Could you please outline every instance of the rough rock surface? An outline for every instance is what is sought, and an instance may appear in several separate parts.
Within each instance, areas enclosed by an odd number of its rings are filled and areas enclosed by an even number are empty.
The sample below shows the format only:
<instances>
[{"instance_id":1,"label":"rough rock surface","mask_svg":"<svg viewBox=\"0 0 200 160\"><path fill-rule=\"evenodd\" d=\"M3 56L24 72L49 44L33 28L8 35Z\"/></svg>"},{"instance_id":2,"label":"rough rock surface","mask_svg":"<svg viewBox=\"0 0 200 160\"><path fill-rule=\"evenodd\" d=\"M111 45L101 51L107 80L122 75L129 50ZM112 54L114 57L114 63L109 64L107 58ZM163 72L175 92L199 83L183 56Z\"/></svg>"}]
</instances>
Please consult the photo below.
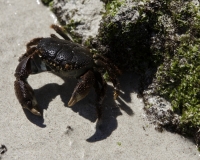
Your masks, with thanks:
<instances>
[{"instance_id":1,"label":"rough rock surface","mask_svg":"<svg viewBox=\"0 0 200 160\"><path fill-rule=\"evenodd\" d=\"M53 2L52 9L58 18L62 25L68 25L72 24L72 28L71 28L73 32L81 36L85 40L90 36L94 37L98 32L99 25L102 18L102 14L105 10L104 7L104 3L99 0L64 0L66 1L60 0L54 0Z\"/></svg>"}]
</instances>

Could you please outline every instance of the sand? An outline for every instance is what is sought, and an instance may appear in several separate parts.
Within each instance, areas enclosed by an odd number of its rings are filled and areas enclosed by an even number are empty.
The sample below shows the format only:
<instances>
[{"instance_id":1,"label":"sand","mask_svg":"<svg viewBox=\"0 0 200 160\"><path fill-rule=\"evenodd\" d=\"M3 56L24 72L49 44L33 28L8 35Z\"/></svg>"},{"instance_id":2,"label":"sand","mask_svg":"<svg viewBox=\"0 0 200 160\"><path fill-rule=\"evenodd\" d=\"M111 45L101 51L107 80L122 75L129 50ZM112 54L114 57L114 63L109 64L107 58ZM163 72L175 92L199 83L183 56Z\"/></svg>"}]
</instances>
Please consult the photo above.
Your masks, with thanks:
<instances>
[{"instance_id":1,"label":"sand","mask_svg":"<svg viewBox=\"0 0 200 160\"><path fill-rule=\"evenodd\" d=\"M101 124L96 122L95 101L95 95L93 90L85 99L81 101L71 108L67 107L67 103L76 84L76 80L72 79L64 79L47 72L35 75L31 75L28 79L29 82L34 89L37 100L44 111L44 117L40 118L31 114L28 112L24 112L15 96L13 84L15 79L14 75L15 69L18 64L18 57L25 52L25 44L35 37L45 37L55 32L48 27L52 24L56 22L51 12L38 1L34 0L0 0L0 56L0 72L1 76L0 85L0 144L7 146L7 151L1 155L1 159L10 160L16 159L25 160L41 160L46 159L50 160L73 159L116 159L120 160L129 159L141 160L145 159L152 160L169 159L178 160L195 160L200 159L196 146L193 142L179 135L165 131L161 133L156 131L153 125L149 123L144 114L142 99L137 99L138 76L133 73L126 73L122 75L120 79L122 92L121 97L118 102L114 102L112 98L112 93L113 89L110 83L104 103L103 115Z\"/></svg>"}]
</instances>

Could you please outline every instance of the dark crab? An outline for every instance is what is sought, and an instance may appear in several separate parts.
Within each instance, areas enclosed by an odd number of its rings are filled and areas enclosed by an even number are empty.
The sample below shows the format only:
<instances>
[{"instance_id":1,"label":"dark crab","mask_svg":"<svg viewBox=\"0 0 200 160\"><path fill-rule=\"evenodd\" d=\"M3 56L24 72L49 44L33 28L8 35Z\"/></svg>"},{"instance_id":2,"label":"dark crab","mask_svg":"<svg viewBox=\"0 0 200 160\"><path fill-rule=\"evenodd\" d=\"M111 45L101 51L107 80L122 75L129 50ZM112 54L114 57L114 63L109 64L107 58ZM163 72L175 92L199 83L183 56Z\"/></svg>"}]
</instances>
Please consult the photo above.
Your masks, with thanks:
<instances>
[{"instance_id":1,"label":"dark crab","mask_svg":"<svg viewBox=\"0 0 200 160\"><path fill-rule=\"evenodd\" d=\"M98 115L99 118L101 114L101 106L105 95L106 89L107 84L102 76L102 68L109 74L110 79L113 84L115 88L114 95L114 99L118 98L119 90L119 83L116 76L120 73L117 67L113 64L106 58L98 54L92 55L88 49L70 40L69 35L68 37L61 28L55 25L50 26L61 36L66 40L60 39L54 34L47 38L36 38L32 40L26 45L27 49L26 53L22 55L19 59L19 63L16 69L15 74L16 80L14 83L15 92L18 99L23 108L27 109L35 115L42 116L42 113L38 105L34 95L34 92L30 85L28 84L27 79L30 74L34 74L39 73L45 71L51 71L59 75L68 77L77 78L78 82L67 105L72 106L77 102L87 96L91 88L94 87L97 95L97 102L96 106Z\"/></svg>"}]
</instances>

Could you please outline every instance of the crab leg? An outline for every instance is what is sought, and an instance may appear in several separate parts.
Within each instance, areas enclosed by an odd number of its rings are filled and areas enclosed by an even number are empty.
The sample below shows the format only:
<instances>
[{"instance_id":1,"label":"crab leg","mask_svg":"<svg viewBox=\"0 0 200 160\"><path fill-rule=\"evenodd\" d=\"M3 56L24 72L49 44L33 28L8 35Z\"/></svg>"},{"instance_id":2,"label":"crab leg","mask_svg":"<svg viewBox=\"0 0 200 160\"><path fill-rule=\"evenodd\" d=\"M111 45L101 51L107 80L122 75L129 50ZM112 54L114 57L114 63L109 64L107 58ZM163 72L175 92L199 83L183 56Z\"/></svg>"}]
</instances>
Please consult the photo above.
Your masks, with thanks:
<instances>
[{"instance_id":1,"label":"crab leg","mask_svg":"<svg viewBox=\"0 0 200 160\"><path fill-rule=\"evenodd\" d=\"M93 57L94 59L103 61L105 64L112 68L112 69L115 73L117 75L121 75L121 71L119 70L117 66L115 66L112 62L111 63L109 59L99 54L97 54L93 55Z\"/></svg>"},{"instance_id":2,"label":"crab leg","mask_svg":"<svg viewBox=\"0 0 200 160\"><path fill-rule=\"evenodd\" d=\"M22 60L21 61L17 67L15 73L16 80L14 83L15 93L18 100L22 106L23 108L27 109L32 112L32 113L36 115L41 116L41 113L39 108L38 107L36 99L35 99L33 90L26 80L31 72L32 74L31 68L31 64L30 60L31 60L30 56L28 57L26 57Z\"/></svg>"},{"instance_id":3,"label":"crab leg","mask_svg":"<svg viewBox=\"0 0 200 160\"><path fill-rule=\"evenodd\" d=\"M28 43L26 45L27 50L26 53L25 53L19 58L19 62L22 61L25 57L29 57L28 56L33 54L37 49L36 47L32 47L30 46L37 45L37 43L42 39L40 36L39 38L35 38Z\"/></svg>"},{"instance_id":4,"label":"crab leg","mask_svg":"<svg viewBox=\"0 0 200 160\"><path fill-rule=\"evenodd\" d=\"M31 47L33 48L28 49L26 53L25 53L19 58L19 62L21 62L24 58L29 56L29 55L33 54L34 51L35 53L36 47Z\"/></svg>"},{"instance_id":5,"label":"crab leg","mask_svg":"<svg viewBox=\"0 0 200 160\"><path fill-rule=\"evenodd\" d=\"M120 90L119 87L120 89L120 84L117 78L117 75L121 74L119 69L107 59L106 58L99 55L94 55L95 63L97 66L101 66L105 67L107 72L108 72L109 77L115 88L114 93L114 99L116 100L119 95Z\"/></svg>"},{"instance_id":6,"label":"crab leg","mask_svg":"<svg viewBox=\"0 0 200 160\"><path fill-rule=\"evenodd\" d=\"M94 85L95 91L97 95L97 100L96 107L98 119L100 119L102 114L102 103L105 97L106 90L107 88L107 84L105 80L104 80L102 76L99 72L95 72L95 74L96 80ZM101 84L101 89L100 87Z\"/></svg>"},{"instance_id":7,"label":"crab leg","mask_svg":"<svg viewBox=\"0 0 200 160\"><path fill-rule=\"evenodd\" d=\"M53 38L60 39L54 34L49 35L52 37L50 38Z\"/></svg>"},{"instance_id":8,"label":"crab leg","mask_svg":"<svg viewBox=\"0 0 200 160\"><path fill-rule=\"evenodd\" d=\"M37 37L39 38L35 38L28 43L27 42L26 48L27 46L27 49L31 48L31 46L35 45L39 44L37 43L43 38L41 37Z\"/></svg>"},{"instance_id":9,"label":"crab leg","mask_svg":"<svg viewBox=\"0 0 200 160\"><path fill-rule=\"evenodd\" d=\"M52 28L61 36L66 40L72 41L73 43L73 40L71 36L67 33L64 32L62 28L56 25L52 24L51 27Z\"/></svg>"}]
</instances>

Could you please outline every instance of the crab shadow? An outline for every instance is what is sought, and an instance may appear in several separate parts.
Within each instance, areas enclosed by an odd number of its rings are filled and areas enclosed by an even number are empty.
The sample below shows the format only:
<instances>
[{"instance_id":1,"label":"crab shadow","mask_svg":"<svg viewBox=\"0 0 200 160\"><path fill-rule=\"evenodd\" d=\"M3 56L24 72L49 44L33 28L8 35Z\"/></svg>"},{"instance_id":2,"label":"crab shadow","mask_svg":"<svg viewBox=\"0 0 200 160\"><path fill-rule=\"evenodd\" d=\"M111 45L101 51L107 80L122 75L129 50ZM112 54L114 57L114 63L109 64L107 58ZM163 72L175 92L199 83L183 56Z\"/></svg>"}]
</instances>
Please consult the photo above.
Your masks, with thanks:
<instances>
[{"instance_id":1,"label":"crab shadow","mask_svg":"<svg viewBox=\"0 0 200 160\"><path fill-rule=\"evenodd\" d=\"M97 117L95 103L96 96L94 90L91 91L87 97L80 101L72 107L68 107L67 104L70 98L77 81L73 79L66 79L61 77L64 81L63 85L59 85L55 83L51 83L44 86L38 89L34 90L36 98L42 110L46 110L49 104L56 96L60 95L61 99L65 106L77 113L81 116L87 119L92 122L96 122L96 131L91 137L86 140L89 142L94 142L103 140L110 136L115 129L116 131L118 124L117 117L124 113L130 116L134 115L133 110L125 103L131 102L131 98L130 94L134 92L138 93L139 75L132 73L126 73L120 77L121 91L120 96L117 101L113 101L113 86L108 85L105 99L102 105L102 116L100 120L97 120ZM25 111L27 118L33 123L40 127L45 127L44 123L44 119L41 117L37 117L28 112Z\"/></svg>"}]
</instances>

